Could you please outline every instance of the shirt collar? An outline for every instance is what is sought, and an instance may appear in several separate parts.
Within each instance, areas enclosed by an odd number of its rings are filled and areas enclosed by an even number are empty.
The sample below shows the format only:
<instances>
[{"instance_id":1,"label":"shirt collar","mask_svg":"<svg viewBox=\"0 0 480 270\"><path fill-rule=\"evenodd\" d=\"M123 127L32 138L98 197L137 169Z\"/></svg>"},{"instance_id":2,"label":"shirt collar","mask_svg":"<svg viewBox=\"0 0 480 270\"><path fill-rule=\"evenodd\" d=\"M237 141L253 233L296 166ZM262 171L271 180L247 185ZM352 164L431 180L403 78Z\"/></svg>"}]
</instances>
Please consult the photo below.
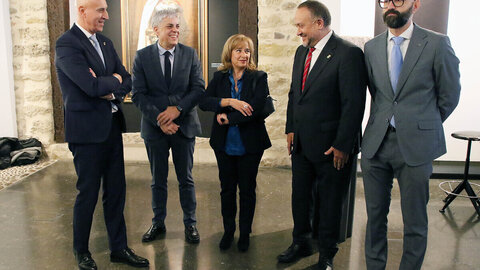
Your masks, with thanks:
<instances>
[{"instance_id":1,"label":"shirt collar","mask_svg":"<svg viewBox=\"0 0 480 270\"><path fill-rule=\"evenodd\" d=\"M91 39L89 38L95 34L92 34L79 25L80 24L75 23L75 24L85 35L88 39Z\"/></svg>"},{"instance_id":2,"label":"shirt collar","mask_svg":"<svg viewBox=\"0 0 480 270\"><path fill-rule=\"evenodd\" d=\"M157 46L159 50L160 55L163 55L167 50L164 48L157 42ZM174 54L174 52L176 47L175 45L172 49L168 50L173 56Z\"/></svg>"},{"instance_id":3,"label":"shirt collar","mask_svg":"<svg viewBox=\"0 0 480 270\"><path fill-rule=\"evenodd\" d=\"M233 81L233 68L231 69L229 69L229 75L231 76L229 76ZM240 77L239 81L242 80L245 75L246 71L245 69L244 72L242 74L241 79Z\"/></svg>"},{"instance_id":4,"label":"shirt collar","mask_svg":"<svg viewBox=\"0 0 480 270\"><path fill-rule=\"evenodd\" d=\"M399 36L402 37L406 40L410 40L412 36L414 27L414 25L412 22L411 25ZM388 32L388 41L389 41L393 38L391 37L396 37L391 33L390 29Z\"/></svg>"},{"instance_id":5,"label":"shirt collar","mask_svg":"<svg viewBox=\"0 0 480 270\"><path fill-rule=\"evenodd\" d=\"M318 42L317 43L314 47L316 49L315 51L321 52L332 35L333 33L333 31L331 30Z\"/></svg>"}]
</instances>

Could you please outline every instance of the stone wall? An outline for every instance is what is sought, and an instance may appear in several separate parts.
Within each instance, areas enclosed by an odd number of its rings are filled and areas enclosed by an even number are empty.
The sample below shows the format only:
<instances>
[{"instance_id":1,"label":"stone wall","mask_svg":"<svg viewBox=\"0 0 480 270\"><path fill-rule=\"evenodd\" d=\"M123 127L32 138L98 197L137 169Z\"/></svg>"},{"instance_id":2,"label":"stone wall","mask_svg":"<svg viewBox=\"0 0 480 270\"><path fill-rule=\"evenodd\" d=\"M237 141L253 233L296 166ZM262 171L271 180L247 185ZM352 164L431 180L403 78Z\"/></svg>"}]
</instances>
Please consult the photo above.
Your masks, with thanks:
<instances>
[{"instance_id":1,"label":"stone wall","mask_svg":"<svg viewBox=\"0 0 480 270\"><path fill-rule=\"evenodd\" d=\"M12 39L13 49L14 85L16 100L17 122L19 138L25 138L34 137L38 139L43 143L47 145L52 143L54 131L53 126L53 118L51 84L49 49L49 37L47 23L47 17L46 0L10 0L10 8Z\"/></svg>"},{"instance_id":2,"label":"stone wall","mask_svg":"<svg viewBox=\"0 0 480 270\"><path fill-rule=\"evenodd\" d=\"M269 166L285 166L290 165L290 159L287 152L285 130L286 111L288 100L288 93L290 85L293 60L296 49L302 41L296 36L296 29L292 26L294 14L296 10L297 5L304 1L296 0L258 0L258 37L259 69L263 70L268 73L268 78L270 93L275 100L276 112L266 119L267 128L273 146L265 152L262 164Z\"/></svg>"},{"instance_id":3,"label":"stone wall","mask_svg":"<svg viewBox=\"0 0 480 270\"><path fill-rule=\"evenodd\" d=\"M268 80L271 95L276 99L276 112L269 117L266 121L269 134L272 141L272 147L266 151L261 164L268 166L290 166L290 159L287 153L285 129L286 113L294 55L297 47L301 44L300 38L296 36L296 29L293 25L293 19L298 5L303 0L258 0L258 39L259 69L266 71L269 77ZM369 37L342 37L362 48L365 42L369 40Z\"/></svg>"}]
</instances>

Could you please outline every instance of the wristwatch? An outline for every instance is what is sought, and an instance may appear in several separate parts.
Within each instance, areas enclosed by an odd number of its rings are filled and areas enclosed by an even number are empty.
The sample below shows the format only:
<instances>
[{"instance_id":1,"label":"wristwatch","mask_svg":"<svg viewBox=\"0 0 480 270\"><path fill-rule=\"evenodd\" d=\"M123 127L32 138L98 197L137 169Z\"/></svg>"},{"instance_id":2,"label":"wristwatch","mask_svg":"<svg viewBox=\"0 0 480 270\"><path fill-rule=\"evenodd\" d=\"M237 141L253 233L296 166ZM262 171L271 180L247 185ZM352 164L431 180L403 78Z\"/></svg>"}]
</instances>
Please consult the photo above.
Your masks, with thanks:
<instances>
[{"instance_id":1,"label":"wristwatch","mask_svg":"<svg viewBox=\"0 0 480 270\"><path fill-rule=\"evenodd\" d=\"M177 105L176 108L180 113L182 112L183 108L179 105Z\"/></svg>"}]
</instances>

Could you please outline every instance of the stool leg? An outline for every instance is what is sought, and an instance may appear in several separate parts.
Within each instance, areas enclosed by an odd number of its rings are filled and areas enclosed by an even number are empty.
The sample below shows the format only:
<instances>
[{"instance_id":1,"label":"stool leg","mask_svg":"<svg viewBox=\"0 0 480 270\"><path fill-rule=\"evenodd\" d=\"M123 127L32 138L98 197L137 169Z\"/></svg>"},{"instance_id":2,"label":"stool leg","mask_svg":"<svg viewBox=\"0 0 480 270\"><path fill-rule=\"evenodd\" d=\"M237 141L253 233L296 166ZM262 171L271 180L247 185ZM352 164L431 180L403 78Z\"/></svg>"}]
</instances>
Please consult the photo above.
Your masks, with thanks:
<instances>
[{"instance_id":1,"label":"stool leg","mask_svg":"<svg viewBox=\"0 0 480 270\"><path fill-rule=\"evenodd\" d=\"M445 202L445 203L450 200L451 201L464 189L463 181L459 184L458 184L452 192L453 193L448 194L444 200L442 201Z\"/></svg>"},{"instance_id":2,"label":"stool leg","mask_svg":"<svg viewBox=\"0 0 480 270\"><path fill-rule=\"evenodd\" d=\"M454 189L453 193L458 194L468 185L471 190L471 187L468 182L469 168L470 158L471 146L472 140L468 139L467 152L464 173L464 178L461 184L460 184ZM445 203L445 204L441 210L438 210L443 214L447 206L458 196L456 195L450 194L444 199ZM474 203L475 208L479 214L480 216L480 214L477 209L476 201L475 203L472 199L472 203Z\"/></svg>"},{"instance_id":3,"label":"stool leg","mask_svg":"<svg viewBox=\"0 0 480 270\"><path fill-rule=\"evenodd\" d=\"M480 218L480 204L477 196L473 190L469 182L467 181L465 184L465 189L467 193L471 197L470 199L476 211Z\"/></svg>"},{"instance_id":4,"label":"stool leg","mask_svg":"<svg viewBox=\"0 0 480 270\"><path fill-rule=\"evenodd\" d=\"M451 192L455 194L449 194L445 200L444 199L445 203L442 209L440 210L438 210L442 213L444 213L446 208L449 206L449 205L465 187L465 181L463 181L453 190L455 191Z\"/></svg>"}]
</instances>

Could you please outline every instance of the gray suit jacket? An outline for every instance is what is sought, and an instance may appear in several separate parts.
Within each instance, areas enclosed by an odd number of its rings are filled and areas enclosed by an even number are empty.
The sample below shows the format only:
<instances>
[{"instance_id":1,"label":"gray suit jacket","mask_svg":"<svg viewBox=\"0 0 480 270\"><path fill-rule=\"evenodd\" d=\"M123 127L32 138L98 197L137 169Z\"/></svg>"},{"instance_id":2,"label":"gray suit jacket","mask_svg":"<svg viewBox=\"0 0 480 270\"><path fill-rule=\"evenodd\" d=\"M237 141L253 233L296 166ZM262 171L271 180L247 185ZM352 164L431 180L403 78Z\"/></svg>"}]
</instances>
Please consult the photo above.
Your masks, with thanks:
<instances>
[{"instance_id":1,"label":"gray suit jacket","mask_svg":"<svg viewBox=\"0 0 480 270\"><path fill-rule=\"evenodd\" d=\"M387 32L383 33L366 43L365 48L365 55L367 70L369 77L369 90L372 96L370 115L362 143L362 157L369 158L374 157L382 142L389 124L389 120L394 114L395 118L397 139L403 157L408 165L415 166L431 162L436 158L446 153L445 137L442 124L453 111L458 104L460 92L459 71L459 61L452 48L448 37L428 30L415 25L411 39L404 59L404 63L399 77L396 94L394 95L388 73L387 46Z\"/></svg>"},{"instance_id":2,"label":"gray suit jacket","mask_svg":"<svg viewBox=\"0 0 480 270\"><path fill-rule=\"evenodd\" d=\"M150 140L155 139L165 135L157 124L157 116L169 106L174 106L179 105L183 109L180 115L174 122L179 125L181 133L188 138L193 138L201 133L201 127L197 113L196 106L203 95L205 90L205 85L202 75L201 67L196 53L194 49L181 44L176 44L173 71L173 75L170 86L168 88L160 64L157 42L138 51L135 58L133 68L133 81L132 100L142 113L141 130L141 134L142 138Z\"/></svg>"}]
</instances>

